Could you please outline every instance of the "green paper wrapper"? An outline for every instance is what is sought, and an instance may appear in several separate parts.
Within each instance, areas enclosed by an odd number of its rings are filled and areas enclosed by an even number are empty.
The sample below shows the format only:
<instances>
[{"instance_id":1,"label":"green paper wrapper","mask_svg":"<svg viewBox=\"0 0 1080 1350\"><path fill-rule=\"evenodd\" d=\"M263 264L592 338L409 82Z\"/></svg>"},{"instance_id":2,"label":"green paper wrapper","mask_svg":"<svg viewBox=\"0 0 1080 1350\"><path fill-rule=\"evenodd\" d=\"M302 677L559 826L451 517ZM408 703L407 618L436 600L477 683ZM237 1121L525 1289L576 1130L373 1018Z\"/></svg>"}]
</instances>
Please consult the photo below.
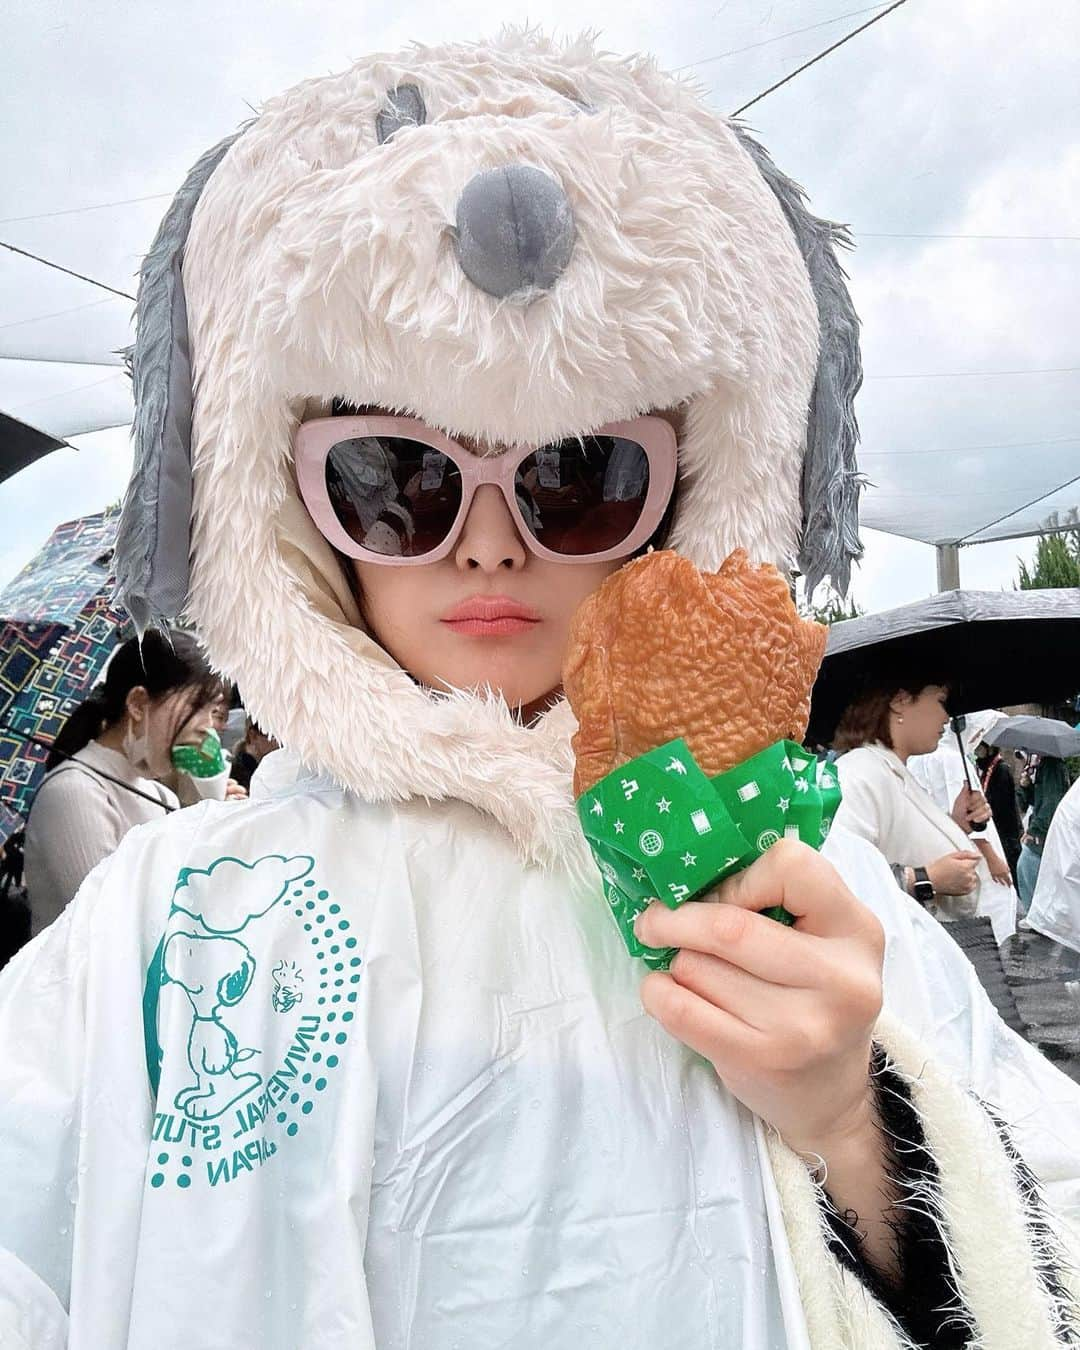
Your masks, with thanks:
<instances>
[{"instance_id":1,"label":"green paper wrapper","mask_svg":"<svg viewBox=\"0 0 1080 1350\"><path fill-rule=\"evenodd\" d=\"M711 779L699 768L684 741L679 738L628 762L599 781L577 801L578 817L604 880L605 895L628 950L653 969L667 969L676 950L647 948L634 935L633 920L656 898L672 908L696 898L727 877L747 867L782 838L795 838L817 849L823 844L841 800L836 773L795 742L779 741L727 772ZM794 922L788 912L779 907L764 912L782 922Z\"/></svg>"},{"instance_id":2,"label":"green paper wrapper","mask_svg":"<svg viewBox=\"0 0 1080 1350\"><path fill-rule=\"evenodd\" d=\"M210 731L200 746L177 745L172 748L171 759L175 768L195 778L215 778L225 770L225 762L220 740L216 732Z\"/></svg>"}]
</instances>

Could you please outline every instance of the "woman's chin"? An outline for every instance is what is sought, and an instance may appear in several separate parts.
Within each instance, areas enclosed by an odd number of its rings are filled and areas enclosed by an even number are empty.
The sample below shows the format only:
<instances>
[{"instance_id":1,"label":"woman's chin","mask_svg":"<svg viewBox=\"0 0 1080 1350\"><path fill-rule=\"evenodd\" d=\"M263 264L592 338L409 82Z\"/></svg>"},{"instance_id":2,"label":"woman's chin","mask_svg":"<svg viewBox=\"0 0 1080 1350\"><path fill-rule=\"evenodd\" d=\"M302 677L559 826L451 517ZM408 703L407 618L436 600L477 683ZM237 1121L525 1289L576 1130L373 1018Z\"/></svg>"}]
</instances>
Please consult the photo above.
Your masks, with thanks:
<instances>
[{"instance_id":1,"label":"woman's chin","mask_svg":"<svg viewBox=\"0 0 1080 1350\"><path fill-rule=\"evenodd\" d=\"M438 680L424 681L431 689L444 691L448 688L481 696L487 691L503 700L511 709L530 709L551 699L553 690L557 690L559 686L558 676L540 686L535 679L523 679L510 674L504 677L493 671L482 674L474 670L460 670L454 673L448 673Z\"/></svg>"},{"instance_id":2,"label":"woman's chin","mask_svg":"<svg viewBox=\"0 0 1080 1350\"><path fill-rule=\"evenodd\" d=\"M455 653L458 659L432 663L435 669L429 672L418 671L412 667L424 683L435 689L451 687L455 689L479 692L488 689L502 697L510 708L530 706L560 684L561 673L557 663L516 658L518 653L494 651L496 643L483 643L485 649L473 659L460 659L461 653Z\"/></svg>"}]
</instances>

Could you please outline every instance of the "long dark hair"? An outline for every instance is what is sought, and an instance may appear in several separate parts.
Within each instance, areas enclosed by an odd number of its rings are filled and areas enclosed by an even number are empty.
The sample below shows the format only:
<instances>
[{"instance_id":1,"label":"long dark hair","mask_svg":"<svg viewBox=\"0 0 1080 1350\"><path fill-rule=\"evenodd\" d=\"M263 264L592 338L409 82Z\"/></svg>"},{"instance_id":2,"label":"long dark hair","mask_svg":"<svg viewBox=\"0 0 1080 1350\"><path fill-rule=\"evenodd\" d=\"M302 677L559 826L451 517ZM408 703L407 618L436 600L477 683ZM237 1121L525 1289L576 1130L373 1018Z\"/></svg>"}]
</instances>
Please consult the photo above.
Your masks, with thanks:
<instances>
[{"instance_id":1,"label":"long dark hair","mask_svg":"<svg viewBox=\"0 0 1080 1350\"><path fill-rule=\"evenodd\" d=\"M125 713L127 697L133 688L144 687L153 701L180 690L190 691L190 700L178 720L176 732L198 707L224 694L224 685L211 671L196 641L189 633L179 630L163 633L150 629L142 639L132 638L120 645L109 663L104 682L73 710L58 734L46 761L46 768L50 769L81 750L102 731L119 723Z\"/></svg>"}]
</instances>

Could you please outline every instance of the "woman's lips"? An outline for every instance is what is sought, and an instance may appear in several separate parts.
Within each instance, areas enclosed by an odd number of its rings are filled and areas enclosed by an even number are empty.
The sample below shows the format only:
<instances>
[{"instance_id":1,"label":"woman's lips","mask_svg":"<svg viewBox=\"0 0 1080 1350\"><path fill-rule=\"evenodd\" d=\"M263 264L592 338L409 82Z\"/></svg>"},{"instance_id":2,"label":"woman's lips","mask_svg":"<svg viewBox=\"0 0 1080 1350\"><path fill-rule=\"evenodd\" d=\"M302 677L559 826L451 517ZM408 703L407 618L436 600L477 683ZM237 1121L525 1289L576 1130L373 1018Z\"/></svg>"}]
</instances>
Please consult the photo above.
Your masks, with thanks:
<instances>
[{"instance_id":1,"label":"woman's lips","mask_svg":"<svg viewBox=\"0 0 1080 1350\"><path fill-rule=\"evenodd\" d=\"M458 634L472 636L504 636L531 631L540 621L540 615L527 606L508 597L498 596L474 596L454 607L443 616L441 622Z\"/></svg>"}]
</instances>

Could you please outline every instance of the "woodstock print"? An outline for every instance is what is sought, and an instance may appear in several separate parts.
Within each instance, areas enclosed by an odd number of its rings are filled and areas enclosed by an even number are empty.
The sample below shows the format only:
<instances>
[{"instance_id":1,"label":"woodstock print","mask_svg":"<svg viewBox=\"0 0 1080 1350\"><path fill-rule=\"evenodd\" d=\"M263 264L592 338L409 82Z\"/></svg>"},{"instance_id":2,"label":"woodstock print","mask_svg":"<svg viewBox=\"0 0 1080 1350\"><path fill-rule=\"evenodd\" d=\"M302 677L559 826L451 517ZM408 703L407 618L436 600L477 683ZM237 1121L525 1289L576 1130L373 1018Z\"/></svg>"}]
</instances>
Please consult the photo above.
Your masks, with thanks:
<instances>
[{"instance_id":1,"label":"woodstock print","mask_svg":"<svg viewBox=\"0 0 1080 1350\"><path fill-rule=\"evenodd\" d=\"M225 1017L249 994L259 962L252 950L257 936L255 925L278 904L293 883L307 875L315 861L308 856L267 855L250 864L229 856L218 859L205 869L183 869L177 882L166 936L154 961L160 966L160 986L175 985L185 992L192 1013L186 1053L193 1080L176 1092L173 1105L191 1121L213 1120L263 1083L263 1077L251 1063L262 1050L242 1045ZM274 1007L283 999L281 978L286 966L282 962L275 970ZM303 979L294 964L289 966L293 987ZM293 989L287 996L288 1007L300 1000Z\"/></svg>"}]
</instances>

